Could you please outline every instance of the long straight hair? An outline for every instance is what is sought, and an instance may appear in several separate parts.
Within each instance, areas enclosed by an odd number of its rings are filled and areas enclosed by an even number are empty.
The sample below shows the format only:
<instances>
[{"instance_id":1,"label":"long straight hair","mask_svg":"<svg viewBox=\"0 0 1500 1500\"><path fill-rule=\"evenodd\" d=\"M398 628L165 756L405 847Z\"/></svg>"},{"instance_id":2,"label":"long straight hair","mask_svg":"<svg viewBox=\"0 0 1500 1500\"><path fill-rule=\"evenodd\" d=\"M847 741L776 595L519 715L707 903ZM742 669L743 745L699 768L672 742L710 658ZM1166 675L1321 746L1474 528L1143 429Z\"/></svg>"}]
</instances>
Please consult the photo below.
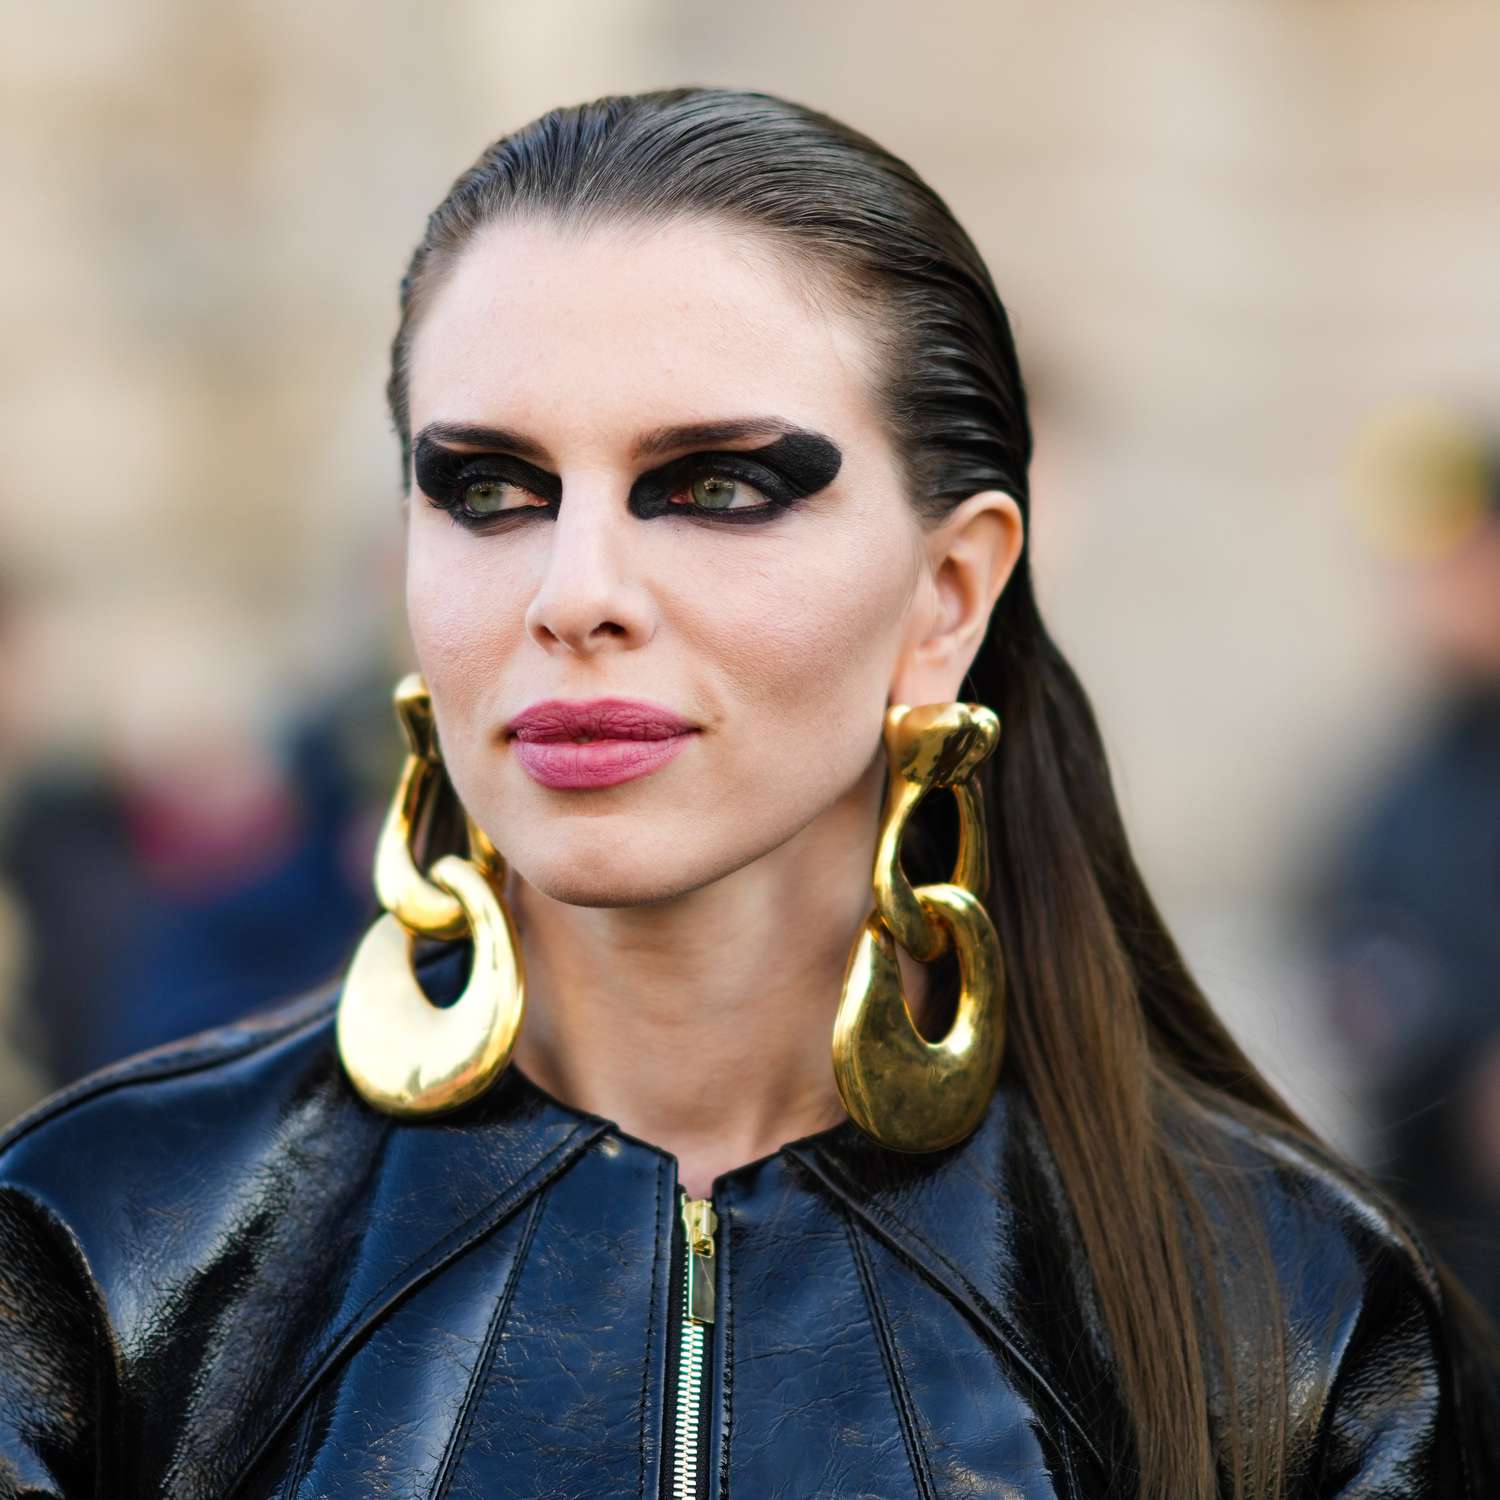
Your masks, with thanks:
<instances>
[{"instance_id":1,"label":"long straight hair","mask_svg":"<svg viewBox=\"0 0 1500 1500\"><path fill-rule=\"evenodd\" d=\"M1270 1500L1282 1495L1288 1402L1275 1278L1252 1213L1235 1214L1237 1281L1233 1337L1220 1298L1214 1222L1237 1191L1229 1170L1218 1170L1209 1204L1188 1164L1212 1161L1206 1133L1193 1140L1193 1120L1226 1112L1316 1147L1315 1138L1251 1065L1198 989L1139 874L1121 822L1100 735L1084 691L1040 620L1025 550L998 601L970 674L971 696L999 712L1002 745L984 768L994 877L989 903L1009 969L1007 1069L1024 1090L1044 1131L1087 1260L1088 1298L1104 1325L1125 1411L1126 1488L1154 1500L1206 1500L1221 1493ZM558 108L489 146L432 213L404 278L387 395L409 485L408 358L422 312L478 229L494 221L539 218L582 227L697 217L760 233L840 309L862 317L881 359L880 398L914 507L930 523L979 490L1007 491L1029 517L1028 472L1032 443L1025 393L1008 319L979 252L941 199L904 163L861 134L821 113L760 92L682 87ZM946 835L929 830L929 862L941 869Z\"/></svg>"}]
</instances>

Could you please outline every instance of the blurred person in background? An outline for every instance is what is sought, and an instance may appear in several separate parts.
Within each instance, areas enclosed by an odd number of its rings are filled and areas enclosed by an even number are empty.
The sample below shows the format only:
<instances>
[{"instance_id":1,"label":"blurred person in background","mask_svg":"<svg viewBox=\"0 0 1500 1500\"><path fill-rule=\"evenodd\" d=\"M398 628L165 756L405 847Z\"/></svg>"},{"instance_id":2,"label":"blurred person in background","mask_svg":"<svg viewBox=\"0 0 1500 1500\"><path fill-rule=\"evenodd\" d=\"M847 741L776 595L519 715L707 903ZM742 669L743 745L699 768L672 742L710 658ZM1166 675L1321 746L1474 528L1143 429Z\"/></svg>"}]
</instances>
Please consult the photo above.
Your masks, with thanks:
<instances>
[{"instance_id":1,"label":"blurred person in background","mask_svg":"<svg viewBox=\"0 0 1500 1500\"><path fill-rule=\"evenodd\" d=\"M938 194L907 164L829 115L761 92L685 87L562 107L489 145L428 218L401 285L387 396L400 447L414 672L395 694L408 751L374 861L380 915L340 981L296 1003L111 1068L29 1115L0 1146L0 1496L266 1500L297 1495L926 1497L1478 1497L1493 1433L1479 1316L1392 1206L1302 1124L1242 1053L1189 971L1133 860L1089 698L1043 623L1028 564L1030 420L1011 324L981 255Z\"/></svg>"},{"instance_id":2,"label":"blurred person in background","mask_svg":"<svg viewBox=\"0 0 1500 1500\"><path fill-rule=\"evenodd\" d=\"M109 728L98 757L17 755L8 803L0 814L0 879L11 896L12 925L19 935L11 1011L12 1052L55 1087L129 1054L234 1020L250 1010L326 980L343 966L372 908L362 875L374 837L364 757L351 741L370 693L360 681L264 727L209 683L192 681L179 659L155 666L166 685L153 694L132 681L104 717ZM171 706L157 701L162 691L176 694Z\"/></svg>"},{"instance_id":3,"label":"blurred person in background","mask_svg":"<svg viewBox=\"0 0 1500 1500\"><path fill-rule=\"evenodd\" d=\"M1368 1134L1368 1163L1410 1209L1455 1270L1493 1313L1500 1316L1500 435L1437 410L1402 410L1377 423L1363 439L1355 480L1369 531L1391 564L1390 593L1428 674L1429 698L1400 758L1352 820L1329 875L1320 907L1331 1023L1356 1064Z\"/></svg>"}]
</instances>

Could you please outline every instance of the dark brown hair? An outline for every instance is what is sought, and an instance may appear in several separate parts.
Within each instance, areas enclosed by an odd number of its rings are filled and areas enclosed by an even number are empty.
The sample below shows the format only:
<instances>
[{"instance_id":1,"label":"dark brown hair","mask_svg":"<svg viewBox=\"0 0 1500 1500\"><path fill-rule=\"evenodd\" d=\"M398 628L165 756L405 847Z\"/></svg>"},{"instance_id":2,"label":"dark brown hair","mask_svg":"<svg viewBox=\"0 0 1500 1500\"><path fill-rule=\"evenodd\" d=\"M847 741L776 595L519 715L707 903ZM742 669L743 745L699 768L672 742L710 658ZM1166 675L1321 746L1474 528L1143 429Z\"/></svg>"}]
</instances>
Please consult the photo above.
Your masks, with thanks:
<instances>
[{"instance_id":1,"label":"dark brown hair","mask_svg":"<svg viewBox=\"0 0 1500 1500\"><path fill-rule=\"evenodd\" d=\"M1121 1443L1134 1457L1135 1493L1174 1500L1281 1495L1287 1402L1276 1287L1253 1213L1234 1214L1237 1307L1231 1331L1219 1296L1221 1232L1237 1186L1196 1121L1229 1113L1313 1148L1315 1140L1245 1058L1194 982L1136 869L1119 815L1101 739L1084 691L1041 623L1025 553L1000 598L970 675L971 696L996 708L1004 727L999 751L984 768L995 881L990 903L1009 969L1007 1068L1026 1093L1044 1132L1087 1260L1087 1297L1103 1320L1126 1410ZM496 220L540 217L582 227L699 216L762 233L824 294L865 316L883 367L880 397L917 511L932 521L978 490L1006 490L1026 510L1032 441L1025 394L1008 319L979 253L941 199L905 163L829 116L763 93L687 88L608 98L551 112L490 146L432 214L404 279L387 395L409 486L408 353L423 309L477 229ZM941 869L945 834L933 832L931 862Z\"/></svg>"}]
</instances>

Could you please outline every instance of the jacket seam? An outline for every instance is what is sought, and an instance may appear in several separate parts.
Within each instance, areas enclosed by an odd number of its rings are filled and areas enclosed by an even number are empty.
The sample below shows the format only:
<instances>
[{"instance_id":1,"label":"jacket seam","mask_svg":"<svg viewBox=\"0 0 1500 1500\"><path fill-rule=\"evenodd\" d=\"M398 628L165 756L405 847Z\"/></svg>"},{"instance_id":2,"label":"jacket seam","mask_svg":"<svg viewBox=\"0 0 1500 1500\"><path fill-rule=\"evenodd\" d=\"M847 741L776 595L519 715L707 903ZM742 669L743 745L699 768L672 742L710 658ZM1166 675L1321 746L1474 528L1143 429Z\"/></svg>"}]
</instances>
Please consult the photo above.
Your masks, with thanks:
<instances>
[{"instance_id":1,"label":"jacket seam","mask_svg":"<svg viewBox=\"0 0 1500 1500\"><path fill-rule=\"evenodd\" d=\"M664 1158L658 1158L656 1170L656 1215L645 1355L642 1366L642 1377L639 1401L641 1409L641 1431L639 1445L638 1495L644 1500L646 1489L649 1420L651 1415L648 1402L649 1380L654 1357L658 1281L663 1233L663 1205L662 1178L666 1163ZM660 1433L658 1429L657 1440L660 1446Z\"/></svg>"},{"instance_id":2,"label":"jacket seam","mask_svg":"<svg viewBox=\"0 0 1500 1500\"><path fill-rule=\"evenodd\" d=\"M397 1287L409 1285L431 1274L454 1255L490 1233L503 1219L543 1185L551 1174L556 1159L565 1154L581 1132L581 1126L551 1151L514 1185L509 1194L478 1213L427 1250L419 1271L409 1265L393 1276L362 1303L360 1309L348 1319L350 1329L360 1327L372 1317ZM492 1217L501 1204L499 1217ZM345 1333L340 1340L341 1345L347 1337Z\"/></svg>"},{"instance_id":3,"label":"jacket seam","mask_svg":"<svg viewBox=\"0 0 1500 1500\"><path fill-rule=\"evenodd\" d=\"M296 1493L305 1479L310 1461L312 1444L312 1430L320 1404L319 1396L310 1401L299 1425L288 1481L281 1491L282 1500L295 1500Z\"/></svg>"},{"instance_id":4,"label":"jacket seam","mask_svg":"<svg viewBox=\"0 0 1500 1500\"><path fill-rule=\"evenodd\" d=\"M265 1434L249 1455L225 1494L232 1494L262 1458L279 1431L315 1389L324 1372L342 1356L362 1331L386 1312L396 1299L397 1288L402 1294L423 1283L456 1256L492 1232L530 1196L544 1186L582 1146L577 1143L585 1128L580 1125L496 1200L423 1253L423 1257L407 1265L370 1296L345 1321L317 1360L312 1362L286 1409L269 1425ZM586 1137L583 1146L602 1132L602 1125Z\"/></svg>"},{"instance_id":5,"label":"jacket seam","mask_svg":"<svg viewBox=\"0 0 1500 1500\"><path fill-rule=\"evenodd\" d=\"M897 1412L898 1421L915 1483L921 1500L936 1500L936 1488L918 1437L919 1419L912 1396L900 1366L899 1357L887 1312L875 1281L867 1250L861 1240L848 1208L841 1206L841 1216L863 1295L876 1335L882 1362Z\"/></svg>"},{"instance_id":6,"label":"jacket seam","mask_svg":"<svg viewBox=\"0 0 1500 1500\"><path fill-rule=\"evenodd\" d=\"M545 1190L536 1196L528 1212L518 1247L502 1291L487 1325L479 1356L471 1373L457 1420L447 1442L431 1492L432 1500L444 1500L450 1489L465 1447L478 1403L487 1384L503 1329L508 1317L517 1284L530 1252L536 1226L547 1198Z\"/></svg>"},{"instance_id":7,"label":"jacket seam","mask_svg":"<svg viewBox=\"0 0 1500 1500\"><path fill-rule=\"evenodd\" d=\"M1068 1493L1072 1500L1081 1500L1082 1492L1079 1486L1073 1458L1073 1441L1069 1430L1065 1427L1060 1430L1058 1435L1061 1452L1063 1469L1068 1488Z\"/></svg>"},{"instance_id":8,"label":"jacket seam","mask_svg":"<svg viewBox=\"0 0 1500 1500\"><path fill-rule=\"evenodd\" d=\"M798 1157L816 1178L837 1194L852 1211L867 1221L901 1253L915 1259L902 1241L904 1235L924 1251L933 1264L916 1263L952 1297L956 1290L934 1271L934 1264L965 1294L955 1300L973 1316L981 1318L1001 1345L1021 1364L1096 1459L1103 1461L1081 1420L1044 1373L1044 1366L1021 1336L959 1268L910 1225L857 1198L842 1173L820 1152L818 1165L799 1153Z\"/></svg>"}]
</instances>

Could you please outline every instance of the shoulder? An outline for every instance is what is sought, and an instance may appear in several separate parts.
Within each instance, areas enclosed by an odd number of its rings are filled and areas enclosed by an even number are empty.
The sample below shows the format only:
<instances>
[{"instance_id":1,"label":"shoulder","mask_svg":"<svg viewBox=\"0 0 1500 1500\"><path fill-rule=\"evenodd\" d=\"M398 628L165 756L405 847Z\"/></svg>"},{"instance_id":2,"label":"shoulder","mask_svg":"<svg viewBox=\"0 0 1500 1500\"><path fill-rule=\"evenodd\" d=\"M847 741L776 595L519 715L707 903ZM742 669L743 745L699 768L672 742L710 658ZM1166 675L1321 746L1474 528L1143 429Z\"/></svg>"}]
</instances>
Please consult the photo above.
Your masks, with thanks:
<instances>
[{"instance_id":1,"label":"shoulder","mask_svg":"<svg viewBox=\"0 0 1500 1500\"><path fill-rule=\"evenodd\" d=\"M279 1004L257 1010L238 1021L138 1053L92 1073L41 1101L0 1133L0 1184L40 1157L93 1143L87 1159L93 1177L121 1154L153 1141L159 1153L176 1137L193 1141L197 1156L219 1143L235 1151L257 1124L272 1125L287 1109L305 1113L315 1101L330 1113L320 1124L330 1128L337 1110L365 1124L374 1118L349 1084L338 1058L335 1032L342 976ZM423 990L441 1007L457 997L467 976L468 952L465 943L439 944L415 960Z\"/></svg>"},{"instance_id":2,"label":"shoulder","mask_svg":"<svg viewBox=\"0 0 1500 1500\"><path fill-rule=\"evenodd\" d=\"M323 1127L336 1127L341 1116L354 1114L337 1062L333 1033L338 987L332 984L234 1023L141 1053L100 1070L44 1099L0 1134L0 1200L24 1197L87 1244L91 1226L100 1230L102 1240L119 1240L127 1219L148 1217L157 1206L165 1207L189 1182L202 1190L222 1170L226 1179L252 1169L256 1154L286 1136L288 1115L318 1109Z\"/></svg>"},{"instance_id":3,"label":"shoulder","mask_svg":"<svg viewBox=\"0 0 1500 1500\"><path fill-rule=\"evenodd\" d=\"M1328 1146L1281 1125L1219 1110L1208 1118L1215 1145L1203 1199L1221 1237L1220 1274L1231 1328L1266 1311L1251 1291L1256 1282L1270 1287L1279 1306L1269 1343L1278 1347L1290 1397L1288 1455L1295 1466L1318 1475L1320 1494L1355 1494L1378 1473L1402 1473L1438 1489L1418 1487L1412 1493L1475 1494L1472 1472L1482 1462L1477 1438L1495 1418L1492 1385L1482 1369L1465 1314L1453 1305L1454 1291L1416 1230L1396 1204Z\"/></svg>"},{"instance_id":4,"label":"shoulder","mask_svg":"<svg viewBox=\"0 0 1500 1500\"><path fill-rule=\"evenodd\" d=\"M381 1296L428 1247L421 1234L434 1210L413 1189L414 1170L402 1179L394 1199L376 1201L391 1138L390 1120L367 1108L342 1073L334 1033L339 987L334 984L282 1006L111 1065L44 1101L0 1137L0 1329L0 1496L13 1476L37 1495L103 1493L122 1465L156 1464L155 1444L221 1478L249 1464L249 1449L284 1416L297 1372L322 1360L381 1306ZM410 1202L405 1232L387 1233L395 1210ZM228 1493L215 1477L202 1493Z\"/></svg>"},{"instance_id":5,"label":"shoulder","mask_svg":"<svg viewBox=\"0 0 1500 1500\"><path fill-rule=\"evenodd\" d=\"M1257 1219L1287 1283L1307 1275L1325 1287L1365 1288L1372 1275L1387 1271L1407 1278L1434 1300L1441 1296L1437 1269L1420 1236L1396 1204L1330 1146L1279 1123L1218 1109L1206 1117L1218 1141L1215 1178L1247 1192L1257 1208Z\"/></svg>"}]
</instances>

